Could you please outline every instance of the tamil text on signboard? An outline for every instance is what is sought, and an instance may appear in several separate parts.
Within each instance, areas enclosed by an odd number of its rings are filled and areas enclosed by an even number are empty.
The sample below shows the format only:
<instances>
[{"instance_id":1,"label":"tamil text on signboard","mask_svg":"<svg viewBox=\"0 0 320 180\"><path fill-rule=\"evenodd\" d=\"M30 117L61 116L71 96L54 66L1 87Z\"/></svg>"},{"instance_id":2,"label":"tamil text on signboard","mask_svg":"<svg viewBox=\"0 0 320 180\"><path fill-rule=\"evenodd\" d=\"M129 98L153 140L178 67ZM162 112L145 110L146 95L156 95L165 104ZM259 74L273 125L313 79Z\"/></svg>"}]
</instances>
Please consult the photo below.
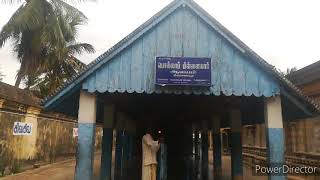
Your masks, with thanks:
<instances>
[{"instance_id":1,"label":"tamil text on signboard","mask_svg":"<svg viewBox=\"0 0 320 180\"><path fill-rule=\"evenodd\" d=\"M31 123L21 122L14 122L13 131L13 135L32 135L32 125Z\"/></svg>"},{"instance_id":2,"label":"tamil text on signboard","mask_svg":"<svg viewBox=\"0 0 320 180\"><path fill-rule=\"evenodd\" d=\"M181 85L202 86L211 86L211 58L189 57L156 57L156 84L161 86L170 85Z\"/></svg>"}]
</instances>

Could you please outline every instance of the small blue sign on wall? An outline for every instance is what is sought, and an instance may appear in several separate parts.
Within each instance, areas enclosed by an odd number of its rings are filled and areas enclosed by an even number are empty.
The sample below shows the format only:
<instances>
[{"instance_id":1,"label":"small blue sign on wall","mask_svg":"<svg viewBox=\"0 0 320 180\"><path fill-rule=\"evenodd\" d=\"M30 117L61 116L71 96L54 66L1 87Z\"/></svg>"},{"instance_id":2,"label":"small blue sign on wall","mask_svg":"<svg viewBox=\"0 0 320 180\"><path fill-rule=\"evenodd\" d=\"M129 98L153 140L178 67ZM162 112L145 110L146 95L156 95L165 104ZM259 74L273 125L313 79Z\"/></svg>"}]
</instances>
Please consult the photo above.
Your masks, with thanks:
<instances>
[{"instance_id":1,"label":"small blue sign on wall","mask_svg":"<svg viewBox=\"0 0 320 180\"><path fill-rule=\"evenodd\" d=\"M180 85L201 86L211 86L211 58L195 57L156 57L156 84L161 86L170 85Z\"/></svg>"}]
</instances>

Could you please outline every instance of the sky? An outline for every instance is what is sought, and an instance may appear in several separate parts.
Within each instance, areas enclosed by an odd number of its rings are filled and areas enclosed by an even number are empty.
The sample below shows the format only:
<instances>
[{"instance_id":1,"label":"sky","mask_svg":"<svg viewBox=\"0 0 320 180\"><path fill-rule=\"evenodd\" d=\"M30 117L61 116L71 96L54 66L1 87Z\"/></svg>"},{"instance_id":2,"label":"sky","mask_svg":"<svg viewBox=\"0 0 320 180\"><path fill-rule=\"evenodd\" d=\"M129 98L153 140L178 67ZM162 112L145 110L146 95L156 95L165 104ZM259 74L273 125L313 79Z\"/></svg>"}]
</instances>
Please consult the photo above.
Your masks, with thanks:
<instances>
[{"instance_id":1,"label":"sky","mask_svg":"<svg viewBox=\"0 0 320 180\"><path fill-rule=\"evenodd\" d=\"M317 7L320 7L320 1L316 0L253 0L194 0L210 14L252 49L266 60L277 68L283 70L294 67L301 68L319 60L320 60L320 24L319 22L320 12ZM72 4L85 13L89 20L87 24L79 28L78 41L92 44L96 48L96 53L92 54L86 54L79 57L80 60L87 64L107 50L172 1L172 0L97 0L93 2L91 1ZM0 49L0 70L5 76L3 81L9 84L14 85L16 73L19 67L17 60L11 49L11 44L9 41L5 46ZM0 29L8 21L10 17L19 5L17 4L0 4Z\"/></svg>"}]
</instances>

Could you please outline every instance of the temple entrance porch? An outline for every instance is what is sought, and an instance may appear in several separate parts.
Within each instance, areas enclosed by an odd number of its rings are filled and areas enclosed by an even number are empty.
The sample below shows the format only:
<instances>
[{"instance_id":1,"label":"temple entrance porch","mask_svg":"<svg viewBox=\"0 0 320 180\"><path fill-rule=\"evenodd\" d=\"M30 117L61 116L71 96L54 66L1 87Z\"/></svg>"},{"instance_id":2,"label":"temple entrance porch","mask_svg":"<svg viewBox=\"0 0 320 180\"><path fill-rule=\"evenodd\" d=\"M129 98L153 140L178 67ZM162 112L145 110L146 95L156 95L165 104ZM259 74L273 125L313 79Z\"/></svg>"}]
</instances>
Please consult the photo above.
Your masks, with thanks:
<instances>
[{"instance_id":1,"label":"temple entrance porch","mask_svg":"<svg viewBox=\"0 0 320 180\"><path fill-rule=\"evenodd\" d=\"M94 99L97 103L96 114L97 123L104 124L104 132L101 161L101 179L110 179L113 175L115 180L120 179L141 179L141 139L144 134L147 127L153 127L153 138L164 137L164 142L166 150L165 156L166 160L162 160L163 156L158 158L158 175L159 179L181 179L192 180L213 178L218 179L222 178L222 151L220 133L220 129L226 127L231 127L232 134L230 139L231 143L231 171L232 179L242 179L243 175L241 132L242 125L258 123L264 122L265 109L266 99L254 97L218 96L184 95L131 94L127 93L99 94L93 96L85 92L81 92L79 114L81 114L81 97ZM111 173L112 146L115 146L115 155L114 174ZM213 147L213 151L209 151L209 131L212 131ZM212 156L212 166L210 169L209 157ZM113 137L113 131L116 131L115 137ZM281 152L284 149L279 149L277 153Z\"/></svg>"},{"instance_id":2,"label":"temple entrance porch","mask_svg":"<svg viewBox=\"0 0 320 180\"><path fill-rule=\"evenodd\" d=\"M76 180L92 180L94 134L96 124L104 125L101 164L101 179L111 180L112 158L112 148L115 143L114 180L140 178L141 174L141 138L147 126L152 126L156 137L159 130L164 138L164 144L167 148L167 155L160 158L167 158L167 163L159 163L159 180L164 180L166 174L169 180L186 179L200 176L204 180L208 179L208 172L211 171L214 179L221 179L222 169L222 149L231 153L231 176L233 180L243 179L242 138L242 126L265 122L265 137L266 147L267 165L274 168L284 164L284 138L283 121L311 117L319 112L319 107L311 101L303 96L300 91L270 65L194 2L190 0L175 0L91 63L75 77L58 90L55 95L45 99L44 104L45 109L63 113L70 116L78 117L78 159L76 167ZM208 169L208 133L211 129L213 145L213 170ZM221 143L221 129L226 127L231 130L227 134L227 143ZM270 174L269 179L286 179L284 174ZM193 169L191 175L186 175L187 169Z\"/></svg>"}]
</instances>

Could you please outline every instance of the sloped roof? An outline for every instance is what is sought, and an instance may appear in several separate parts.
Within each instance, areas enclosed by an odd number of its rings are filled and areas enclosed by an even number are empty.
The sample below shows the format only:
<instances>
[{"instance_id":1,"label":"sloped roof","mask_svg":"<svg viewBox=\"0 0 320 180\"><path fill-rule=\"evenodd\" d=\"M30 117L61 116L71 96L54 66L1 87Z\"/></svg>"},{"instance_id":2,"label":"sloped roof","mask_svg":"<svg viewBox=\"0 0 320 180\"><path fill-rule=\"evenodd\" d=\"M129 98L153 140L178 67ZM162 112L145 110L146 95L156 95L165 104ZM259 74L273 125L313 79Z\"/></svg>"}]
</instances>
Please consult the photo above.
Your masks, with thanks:
<instances>
[{"instance_id":1,"label":"sloped roof","mask_svg":"<svg viewBox=\"0 0 320 180\"><path fill-rule=\"evenodd\" d=\"M78 74L68 81L62 86L56 90L54 94L44 99L44 104L45 108L49 107L53 103L66 94L69 93L76 88L80 89L83 80L122 50L127 47L137 39L171 13L176 9L181 6L187 6L191 9L208 24L220 34L224 38L236 48L246 56L250 57L253 61L256 64L266 72L273 77L278 80L281 86L281 92L288 91L295 98L304 103L301 103L307 105L314 111L320 112L320 107L310 99L304 95L298 88L276 70L275 67L266 62L266 61L252 50L233 34L197 4L191 0L175 0L164 8L159 12L131 33L92 62L83 70Z\"/></svg>"},{"instance_id":2,"label":"sloped roof","mask_svg":"<svg viewBox=\"0 0 320 180\"><path fill-rule=\"evenodd\" d=\"M318 61L316 62L298 70L288 75L287 78L296 85L298 86L310 83L317 80L320 80L320 61Z\"/></svg>"},{"instance_id":3,"label":"sloped roof","mask_svg":"<svg viewBox=\"0 0 320 180\"><path fill-rule=\"evenodd\" d=\"M41 107L40 105L40 101L41 101L38 97L34 96L31 91L18 88L2 82L0 82L0 98L19 103L36 107Z\"/></svg>"}]
</instances>

